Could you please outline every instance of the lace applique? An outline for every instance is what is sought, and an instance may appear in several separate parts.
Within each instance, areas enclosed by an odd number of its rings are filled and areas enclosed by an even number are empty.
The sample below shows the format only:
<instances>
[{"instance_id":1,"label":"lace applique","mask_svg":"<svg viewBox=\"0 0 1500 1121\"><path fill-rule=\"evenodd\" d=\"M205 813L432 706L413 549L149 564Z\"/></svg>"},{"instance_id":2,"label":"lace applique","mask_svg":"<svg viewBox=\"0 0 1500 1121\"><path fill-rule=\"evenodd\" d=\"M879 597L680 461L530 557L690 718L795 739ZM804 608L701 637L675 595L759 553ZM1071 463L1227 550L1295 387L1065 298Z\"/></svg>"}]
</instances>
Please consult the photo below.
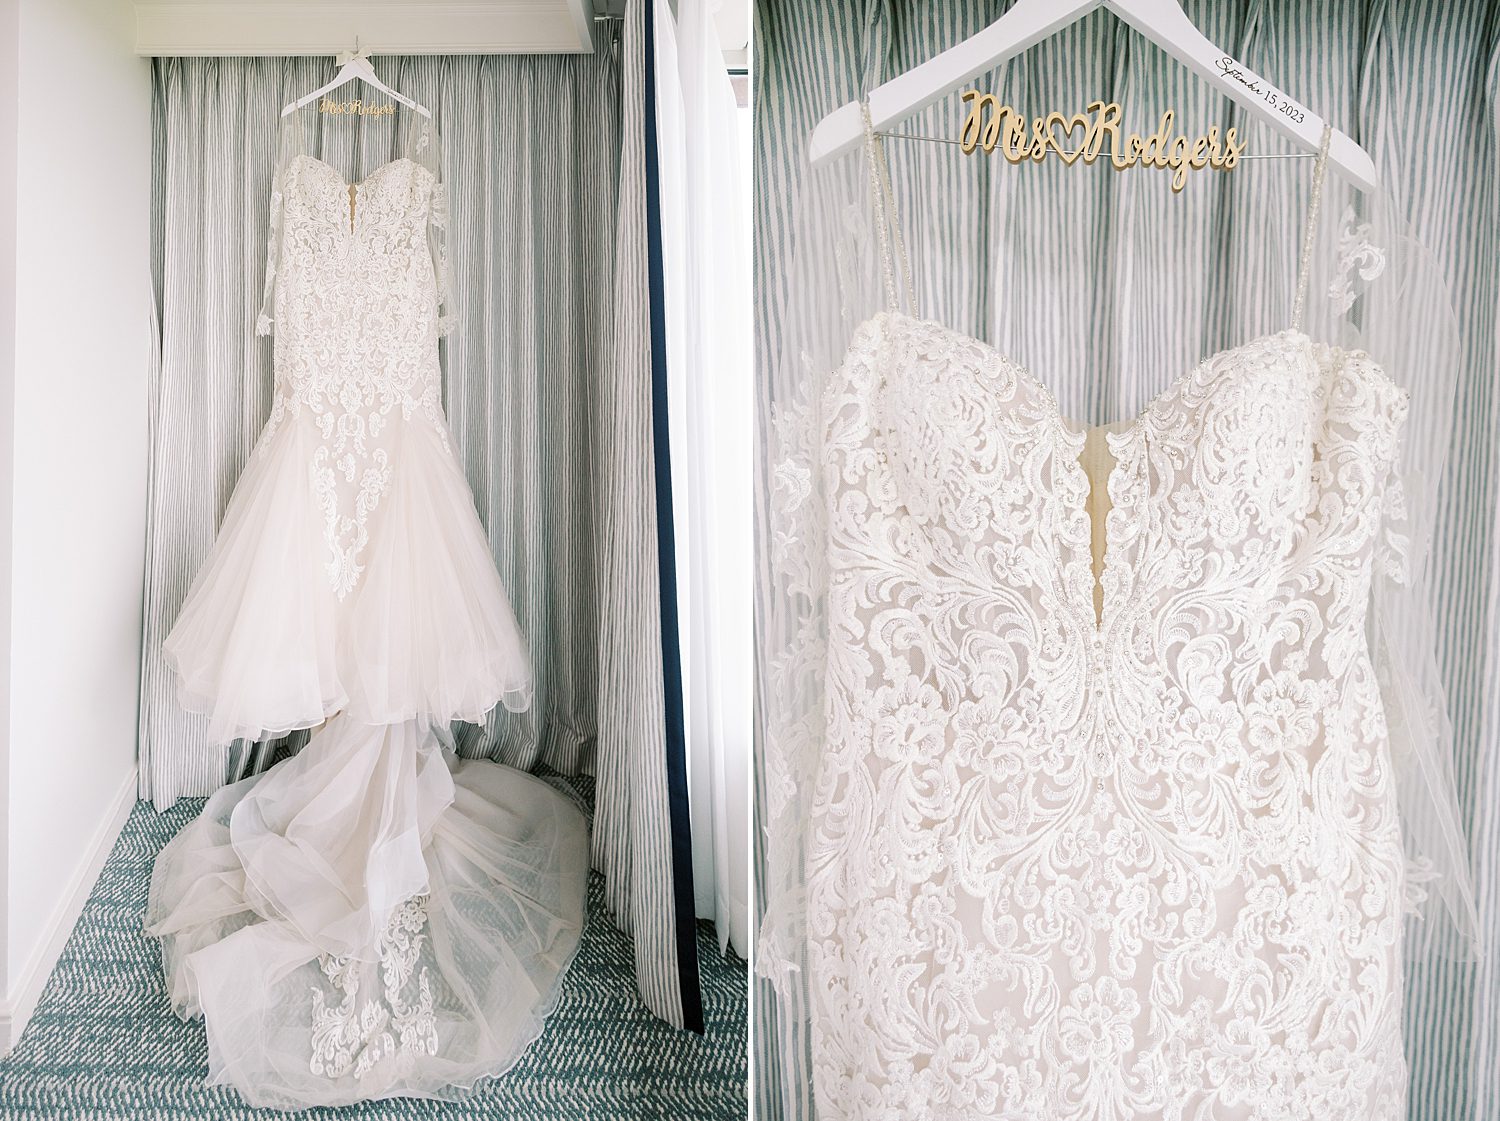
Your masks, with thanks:
<instances>
[{"instance_id":1,"label":"lace applique","mask_svg":"<svg viewBox=\"0 0 1500 1121\"><path fill-rule=\"evenodd\" d=\"M1407 520L1404 486L1399 474L1393 474L1386 484L1382 504L1382 526L1377 553L1377 560L1383 573L1395 583L1406 586L1410 580L1410 557L1409 536L1404 530Z\"/></svg>"},{"instance_id":2,"label":"lace applique","mask_svg":"<svg viewBox=\"0 0 1500 1121\"><path fill-rule=\"evenodd\" d=\"M1356 217L1352 207L1346 207L1341 218L1342 227L1337 250L1337 267L1334 280L1329 284L1328 295L1335 313L1344 314L1353 305L1356 295L1353 278L1356 273L1361 281L1368 282L1376 278L1383 272L1386 262L1385 251L1369 240L1372 229L1370 223L1356 223Z\"/></svg>"},{"instance_id":3,"label":"lace applique","mask_svg":"<svg viewBox=\"0 0 1500 1121\"><path fill-rule=\"evenodd\" d=\"M436 1055L438 1043L431 988L426 968L414 971L426 935L421 932L427 921L427 896L415 896L396 909L377 944L383 994L360 1001L360 971L366 964L350 957L321 955L319 960L325 977L343 998L337 1006L328 1006L323 990L313 987L312 1056L309 1067L313 1074L337 1079L352 1072L357 1079L398 1050L414 1054ZM407 993L415 973L416 993Z\"/></svg>"},{"instance_id":4,"label":"lace applique","mask_svg":"<svg viewBox=\"0 0 1500 1121\"><path fill-rule=\"evenodd\" d=\"M272 223L278 231L267 268L267 291L274 296L276 391L259 453L268 455L275 435L293 418L309 417L319 442L309 466L314 492L324 517L329 581L341 600L354 589L364 569L359 557L369 538L369 518L387 492L392 476L392 444L400 437L392 422L424 421L446 450L449 440L442 410L436 337L443 327L439 314L443 268L434 259L429 227L447 207L440 183L423 167L404 158L382 166L356 187L352 217L349 189L330 165L300 156L278 176L279 207Z\"/></svg>"},{"instance_id":5,"label":"lace applique","mask_svg":"<svg viewBox=\"0 0 1500 1121\"><path fill-rule=\"evenodd\" d=\"M433 190L429 223L430 227L429 234L433 253L439 313L437 328L439 336L449 335L456 325L457 317L453 307L451 267L447 245L447 233L450 217L448 192L445 184L438 182Z\"/></svg>"},{"instance_id":6,"label":"lace applique","mask_svg":"<svg viewBox=\"0 0 1500 1121\"><path fill-rule=\"evenodd\" d=\"M773 467L770 491L773 569L799 620L794 641L765 667L778 703L767 708L767 742L777 747L764 755L762 778L768 821L780 826L767 829L766 842L775 855L767 861L767 874L785 876L789 882L768 883L768 896L790 904L769 909L757 943L757 971L782 987L792 984L792 976L804 967L802 828L806 820L806 800L813 784L817 745L823 736L821 699L826 661L826 634L817 590L826 584L823 554L809 547L809 538L790 529L818 516L823 475L819 469L820 413L816 403L804 398L773 413L774 444L781 452Z\"/></svg>"},{"instance_id":7,"label":"lace applique","mask_svg":"<svg viewBox=\"0 0 1500 1121\"><path fill-rule=\"evenodd\" d=\"M935 324L887 313L861 328L816 412L783 414L789 440L774 472L781 511L820 499L828 544L811 557L796 539L776 541L792 581L826 588L826 620L809 615L804 643L772 669L778 690L785 675L822 674L827 704L813 715L793 681L770 725L790 746L766 779L771 813L811 788L805 862L814 1081L820 1118L997 1116L1055 1121L1236 1117L1248 1121L1394 1121L1405 1114L1400 1004L1404 857L1381 697L1363 628L1404 398L1366 357L1318 346L1296 331L1269 336L1204 360L1111 441L1102 619L1097 620L1082 434L1066 426L1043 383L987 346ZM763 971L797 969L797 952L781 941ZM799 420L817 419L816 441L799 445Z\"/></svg>"},{"instance_id":8,"label":"lace applique","mask_svg":"<svg viewBox=\"0 0 1500 1121\"><path fill-rule=\"evenodd\" d=\"M313 492L325 516L325 537L332 555L326 565L331 583L340 601L352 591L364 569L357 559L369 538L368 519L387 489L391 476L391 469L386 449L376 449L370 457L370 464L361 471L353 453L346 453L337 463L337 472L330 465L330 447L322 446L315 452L311 470ZM339 501L339 476L346 482L359 482L352 515L343 513Z\"/></svg>"},{"instance_id":9,"label":"lace applique","mask_svg":"<svg viewBox=\"0 0 1500 1121\"><path fill-rule=\"evenodd\" d=\"M256 336L266 336L272 334L274 325L271 315L276 287L276 279L279 265L283 207L283 196L281 186L282 174L279 170L273 178L269 210L269 221L266 272L263 287L263 299L262 308L256 318L255 331Z\"/></svg>"}]
</instances>

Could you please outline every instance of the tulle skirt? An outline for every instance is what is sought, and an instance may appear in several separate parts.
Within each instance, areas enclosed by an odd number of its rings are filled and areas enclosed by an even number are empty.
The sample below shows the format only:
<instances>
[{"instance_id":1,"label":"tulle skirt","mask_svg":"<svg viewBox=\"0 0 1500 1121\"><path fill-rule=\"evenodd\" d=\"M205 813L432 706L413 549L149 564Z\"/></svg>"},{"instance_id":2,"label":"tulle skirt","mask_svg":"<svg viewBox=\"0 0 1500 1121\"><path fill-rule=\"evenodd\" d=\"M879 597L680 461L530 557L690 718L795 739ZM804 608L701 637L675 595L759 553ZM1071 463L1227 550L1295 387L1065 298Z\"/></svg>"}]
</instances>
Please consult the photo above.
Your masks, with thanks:
<instances>
[{"instance_id":1,"label":"tulle skirt","mask_svg":"<svg viewBox=\"0 0 1500 1121\"><path fill-rule=\"evenodd\" d=\"M536 777L487 761L459 761L445 734L425 719L372 727L341 715L313 735L300 753L259 775L223 788L158 857L150 890L146 929L161 940L171 1004L181 1016L203 1016L209 1045L209 1084L232 1084L252 1105L285 1108L343 1104L391 1095L460 1098L478 1079L506 1071L539 1033L581 936L589 858L585 820L571 800Z\"/></svg>"},{"instance_id":2,"label":"tulle skirt","mask_svg":"<svg viewBox=\"0 0 1500 1121\"><path fill-rule=\"evenodd\" d=\"M207 715L212 742L271 739L293 729L312 727L339 710L370 724L394 723L426 715L439 724L461 719L480 723L497 702L516 712L529 708L532 686L529 656L504 590L462 470L438 431L423 417L392 421L382 441L392 463L390 486L368 518L369 538L358 557L364 569L352 591L339 599L329 578L325 518L309 472L320 443L314 420L307 414L292 417L261 439L237 485L213 545L162 648L179 681L179 702L188 711Z\"/></svg>"}]
</instances>

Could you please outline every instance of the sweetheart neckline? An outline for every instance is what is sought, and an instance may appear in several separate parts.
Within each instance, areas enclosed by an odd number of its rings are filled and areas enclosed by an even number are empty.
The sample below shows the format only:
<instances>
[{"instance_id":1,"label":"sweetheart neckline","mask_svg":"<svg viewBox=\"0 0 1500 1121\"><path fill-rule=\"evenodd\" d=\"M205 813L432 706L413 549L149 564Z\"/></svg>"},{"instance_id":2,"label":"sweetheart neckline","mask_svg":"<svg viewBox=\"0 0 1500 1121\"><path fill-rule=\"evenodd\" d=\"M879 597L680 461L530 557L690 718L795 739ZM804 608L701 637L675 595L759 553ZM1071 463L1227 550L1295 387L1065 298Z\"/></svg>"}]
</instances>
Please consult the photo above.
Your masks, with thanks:
<instances>
[{"instance_id":1,"label":"sweetheart neckline","mask_svg":"<svg viewBox=\"0 0 1500 1121\"><path fill-rule=\"evenodd\" d=\"M416 163L408 156L399 156L380 165L373 169L357 182L352 182L332 164L325 160L307 153L299 153L299 157L325 169L334 176L345 190L360 190L383 172L399 163Z\"/></svg>"},{"instance_id":2,"label":"sweetheart neckline","mask_svg":"<svg viewBox=\"0 0 1500 1121\"><path fill-rule=\"evenodd\" d=\"M1267 332L1208 354L1176 376L1134 415L1097 425L1081 426L1063 415L1059 401L1049 385L1023 363L1011 357L991 343L940 321L892 309L877 312L867 323L883 318L899 320L910 326L933 328L953 340L975 346L1019 377L1038 394L1061 429L1081 445L1092 429L1104 429L1112 451L1124 446L1153 413L1182 391L1201 370L1230 356L1276 340L1285 339L1296 342L1301 350L1310 354L1318 344L1302 330L1288 327L1276 332ZM1395 386L1403 395L1406 390Z\"/></svg>"},{"instance_id":3,"label":"sweetheart neckline","mask_svg":"<svg viewBox=\"0 0 1500 1121\"><path fill-rule=\"evenodd\" d=\"M1103 428L1112 461L1100 484L1110 503L1099 533L1101 563L1092 568L1088 606L1079 608L1091 624L1096 654L1124 606L1116 600L1128 561L1121 553L1120 536L1125 530L1127 511L1120 506L1126 481L1123 472L1126 454L1136 442L1148 439L1147 427L1156 412L1184 390L1203 369L1228 357L1279 340L1288 340L1316 367L1315 341L1295 327L1260 335L1205 356L1175 378L1130 419L1077 429L1063 416L1059 402L1050 387L1022 363L1016 361L990 343L935 320L918 317L899 310L885 309L866 321L866 325L886 319L935 330L952 341L973 345L1035 391L1045 407L1050 421L1070 453L1063 458L1082 494L1091 495L1094 484L1081 460L1091 428ZM1096 529L1085 507L1069 510L1070 515L1080 515L1090 523L1076 544L1094 555Z\"/></svg>"}]
</instances>

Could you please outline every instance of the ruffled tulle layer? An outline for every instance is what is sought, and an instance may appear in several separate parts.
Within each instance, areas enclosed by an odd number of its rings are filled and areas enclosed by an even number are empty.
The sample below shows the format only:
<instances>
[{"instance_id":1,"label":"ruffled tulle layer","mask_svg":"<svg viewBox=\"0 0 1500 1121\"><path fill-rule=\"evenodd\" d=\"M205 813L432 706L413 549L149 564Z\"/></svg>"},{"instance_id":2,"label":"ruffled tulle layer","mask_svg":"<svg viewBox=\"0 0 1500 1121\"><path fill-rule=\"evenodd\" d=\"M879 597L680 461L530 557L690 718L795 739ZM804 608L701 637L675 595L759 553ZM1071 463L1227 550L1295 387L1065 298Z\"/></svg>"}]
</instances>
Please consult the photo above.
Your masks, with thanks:
<instances>
[{"instance_id":1,"label":"ruffled tulle layer","mask_svg":"<svg viewBox=\"0 0 1500 1121\"><path fill-rule=\"evenodd\" d=\"M526 773L485 761L460 761L447 749L446 736L424 720L373 728L339 716L312 737L300 753L264 773L218 790L202 814L163 850L155 867L146 918L148 932L161 939L171 1002L181 1016L203 1016L209 1041L209 1084L231 1084L253 1105L283 1108L341 1104L395 1095L459 1098L480 1078L508 1070L539 1032L581 935L589 848L583 814L561 793Z\"/></svg>"},{"instance_id":2,"label":"ruffled tulle layer","mask_svg":"<svg viewBox=\"0 0 1500 1121\"><path fill-rule=\"evenodd\" d=\"M531 664L461 469L437 430L419 418L393 425L386 439L392 467L389 487L368 519L369 538L358 554L363 570L353 588L340 600L329 577L326 517L310 479L320 440L310 416L289 419L258 445L236 487L216 540L162 649L179 677L179 701L186 710L207 715L212 740L264 739L314 725L340 709L368 724L394 723L426 715L443 724L456 719L479 722L499 702L515 712L530 707Z\"/></svg>"}]
</instances>

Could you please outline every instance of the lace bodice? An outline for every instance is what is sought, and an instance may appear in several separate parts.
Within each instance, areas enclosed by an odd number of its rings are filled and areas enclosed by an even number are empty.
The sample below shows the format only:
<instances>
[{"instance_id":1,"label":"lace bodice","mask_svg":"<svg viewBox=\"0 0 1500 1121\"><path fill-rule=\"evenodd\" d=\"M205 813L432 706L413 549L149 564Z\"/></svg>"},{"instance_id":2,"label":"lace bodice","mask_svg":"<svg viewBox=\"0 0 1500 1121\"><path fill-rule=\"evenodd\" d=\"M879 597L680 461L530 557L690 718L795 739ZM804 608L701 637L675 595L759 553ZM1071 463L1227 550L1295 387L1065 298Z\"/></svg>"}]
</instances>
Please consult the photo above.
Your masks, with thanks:
<instances>
[{"instance_id":1,"label":"lace bodice","mask_svg":"<svg viewBox=\"0 0 1500 1121\"><path fill-rule=\"evenodd\" d=\"M340 600L353 590L362 572L361 552L369 537L369 520L389 488L405 423L427 423L446 444L437 340L452 324L440 311L447 300L442 235L447 223L446 193L433 171L413 159L400 158L382 165L358 184L349 184L329 163L301 153L288 160L277 174L272 200L272 240L267 269L267 307L256 327L261 334L274 332L275 388L271 416L258 448L266 455L283 425L299 420L309 427L312 479L325 519L328 577Z\"/></svg>"},{"instance_id":2,"label":"lace bodice","mask_svg":"<svg viewBox=\"0 0 1500 1121\"><path fill-rule=\"evenodd\" d=\"M1366 356L1318 346L1297 330L1262 338L1203 361L1107 442L1116 462L1108 473L1101 612L1096 615L1083 433L1065 422L1043 384L989 347L930 322L886 312L861 327L820 405L828 530L827 733L813 800L807 871L814 1062L820 1116L1108 1121L1127 1118L1365 1121L1396 1116L1405 1078L1399 1026L1403 859L1381 702L1363 632L1373 566L1397 559L1386 514L1400 503L1392 471L1407 399Z\"/></svg>"}]
</instances>

